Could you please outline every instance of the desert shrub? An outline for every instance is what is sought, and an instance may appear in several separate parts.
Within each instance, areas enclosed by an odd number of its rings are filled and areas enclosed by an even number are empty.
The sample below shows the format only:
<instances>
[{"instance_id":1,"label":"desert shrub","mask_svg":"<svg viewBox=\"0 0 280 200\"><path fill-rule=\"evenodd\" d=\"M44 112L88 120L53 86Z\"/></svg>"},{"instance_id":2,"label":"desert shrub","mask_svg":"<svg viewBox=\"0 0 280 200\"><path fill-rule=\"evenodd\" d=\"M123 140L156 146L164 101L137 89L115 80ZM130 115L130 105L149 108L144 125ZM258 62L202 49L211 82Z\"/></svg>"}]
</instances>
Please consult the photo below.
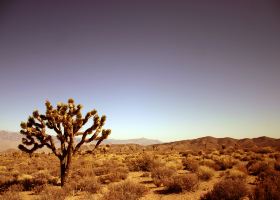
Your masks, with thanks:
<instances>
[{"instance_id":1,"label":"desert shrub","mask_svg":"<svg viewBox=\"0 0 280 200\"><path fill-rule=\"evenodd\" d=\"M125 180L128 176L128 169L124 167L117 167L113 169L108 173L110 174L106 174L99 177L100 182L104 183L117 182L123 180Z\"/></svg>"},{"instance_id":2,"label":"desert shrub","mask_svg":"<svg viewBox=\"0 0 280 200\"><path fill-rule=\"evenodd\" d=\"M244 174L248 174L248 171L245 164L241 163L237 163L239 164L235 165L235 169L240 171L244 173Z\"/></svg>"},{"instance_id":3,"label":"desert shrub","mask_svg":"<svg viewBox=\"0 0 280 200\"><path fill-rule=\"evenodd\" d=\"M158 159L154 157L156 156L147 153L143 153L135 158L130 158L125 160L125 162L127 166L130 171L149 171L153 168L157 166L159 166L163 163Z\"/></svg>"},{"instance_id":4,"label":"desert shrub","mask_svg":"<svg viewBox=\"0 0 280 200\"><path fill-rule=\"evenodd\" d=\"M6 190L11 186L14 184L16 184L16 179L10 175L6 174L1 174L0 177L0 192L2 192Z\"/></svg>"},{"instance_id":5,"label":"desert shrub","mask_svg":"<svg viewBox=\"0 0 280 200\"><path fill-rule=\"evenodd\" d=\"M211 159L204 159L198 163L200 164L198 165L202 165L207 166L215 170L219 170L220 167L216 164L216 162Z\"/></svg>"},{"instance_id":6,"label":"desert shrub","mask_svg":"<svg viewBox=\"0 0 280 200\"><path fill-rule=\"evenodd\" d=\"M280 153L276 153L275 152L274 157L276 161L280 161Z\"/></svg>"},{"instance_id":7,"label":"desert shrub","mask_svg":"<svg viewBox=\"0 0 280 200\"><path fill-rule=\"evenodd\" d=\"M149 172L145 172L140 176L143 177L150 177L150 173Z\"/></svg>"},{"instance_id":8,"label":"desert shrub","mask_svg":"<svg viewBox=\"0 0 280 200\"><path fill-rule=\"evenodd\" d=\"M42 192L46 186L47 185L38 185L40 186L36 186L31 190L35 193L33 194L38 194Z\"/></svg>"},{"instance_id":9,"label":"desert shrub","mask_svg":"<svg viewBox=\"0 0 280 200\"><path fill-rule=\"evenodd\" d=\"M240 160L242 159L242 155L240 153L234 152L232 155L233 158Z\"/></svg>"},{"instance_id":10,"label":"desert shrub","mask_svg":"<svg viewBox=\"0 0 280 200\"><path fill-rule=\"evenodd\" d=\"M52 199L59 200L63 200L67 197L68 193L66 190L60 187L53 187L47 186L49 187L45 187L43 191L41 192L39 196L36 200L48 200Z\"/></svg>"},{"instance_id":11,"label":"desert shrub","mask_svg":"<svg viewBox=\"0 0 280 200\"><path fill-rule=\"evenodd\" d=\"M23 186L23 190L25 191L29 191L33 189L34 187L38 186L47 185L45 184L49 181L43 173L36 173L34 177L30 175L24 174L18 177L17 181Z\"/></svg>"},{"instance_id":12,"label":"desert shrub","mask_svg":"<svg viewBox=\"0 0 280 200\"><path fill-rule=\"evenodd\" d=\"M101 185L97 178L95 177L89 176L91 177L85 177L74 182L73 181L69 183L70 187L72 186L71 190L72 189L80 191L86 191L90 193L96 193L101 189Z\"/></svg>"},{"instance_id":13,"label":"desert shrub","mask_svg":"<svg viewBox=\"0 0 280 200\"><path fill-rule=\"evenodd\" d=\"M243 172L239 170L236 169L233 169L225 171L224 176L224 178L237 179L245 179L247 175L248 174L246 174Z\"/></svg>"},{"instance_id":14,"label":"desert shrub","mask_svg":"<svg viewBox=\"0 0 280 200\"><path fill-rule=\"evenodd\" d=\"M21 182L21 183L23 187L23 190L26 191L30 191L35 187L45 185L45 183L40 181L38 181L34 179L26 179Z\"/></svg>"},{"instance_id":15,"label":"desert shrub","mask_svg":"<svg viewBox=\"0 0 280 200\"><path fill-rule=\"evenodd\" d=\"M46 170L40 170L40 171L33 173L32 176L34 180L35 181L39 183L40 183L40 185L46 184L50 182L52 182L52 178L48 171Z\"/></svg>"},{"instance_id":16,"label":"desert shrub","mask_svg":"<svg viewBox=\"0 0 280 200\"><path fill-rule=\"evenodd\" d=\"M99 167L95 167L94 170L94 174L97 176L99 176L107 174L110 172L110 168L106 167L98 166Z\"/></svg>"},{"instance_id":17,"label":"desert shrub","mask_svg":"<svg viewBox=\"0 0 280 200\"><path fill-rule=\"evenodd\" d=\"M192 158L188 157L187 158L183 158L182 160L182 164L183 164L185 170L187 170L191 172L196 172L198 169L199 165L199 161L196 160Z\"/></svg>"},{"instance_id":18,"label":"desert shrub","mask_svg":"<svg viewBox=\"0 0 280 200\"><path fill-rule=\"evenodd\" d=\"M198 172L197 172L199 179L206 181L210 179L214 176L214 170L206 166L201 166L198 168Z\"/></svg>"},{"instance_id":19,"label":"desert shrub","mask_svg":"<svg viewBox=\"0 0 280 200\"><path fill-rule=\"evenodd\" d=\"M239 179L225 179L215 184L213 190L207 193L203 196L202 195L201 200L239 200L243 197L245 197L248 193L245 182Z\"/></svg>"},{"instance_id":20,"label":"desert shrub","mask_svg":"<svg viewBox=\"0 0 280 200\"><path fill-rule=\"evenodd\" d=\"M174 168L171 168L164 166L160 167L154 168L151 170L151 176L155 185L158 187L162 185L164 181L164 180L168 179L177 172L176 171Z\"/></svg>"},{"instance_id":21,"label":"desert shrub","mask_svg":"<svg viewBox=\"0 0 280 200\"><path fill-rule=\"evenodd\" d=\"M118 160L111 158L112 159L96 162L92 164L91 166L89 162L80 162L79 164L86 168L85 169L73 171L71 177L72 175L72 179L74 178L75 180L82 179L85 177L92 177L99 176L99 181L103 183L107 183L114 182L126 179L128 175L128 170L125 164Z\"/></svg>"},{"instance_id":22,"label":"desert shrub","mask_svg":"<svg viewBox=\"0 0 280 200\"><path fill-rule=\"evenodd\" d=\"M263 161L264 160L264 156L260 154L254 153L251 152L249 155L249 159L247 161L255 160L259 161Z\"/></svg>"},{"instance_id":23,"label":"desert shrub","mask_svg":"<svg viewBox=\"0 0 280 200\"><path fill-rule=\"evenodd\" d=\"M192 191L196 189L198 185L198 177L197 175L193 173L188 173L190 174L178 175L174 175L167 179L164 179L163 185L165 186L167 191L171 193L177 193L185 191Z\"/></svg>"},{"instance_id":24,"label":"desert shrub","mask_svg":"<svg viewBox=\"0 0 280 200\"><path fill-rule=\"evenodd\" d=\"M273 153L273 149L270 147L263 147L259 148L256 148L255 151L257 153L264 154Z\"/></svg>"},{"instance_id":25,"label":"desert shrub","mask_svg":"<svg viewBox=\"0 0 280 200\"><path fill-rule=\"evenodd\" d=\"M236 163L231 156L222 156L218 157L215 161L218 166L219 170L222 170L231 169L234 165Z\"/></svg>"},{"instance_id":26,"label":"desert shrub","mask_svg":"<svg viewBox=\"0 0 280 200\"><path fill-rule=\"evenodd\" d=\"M104 166L106 167L99 167L93 168L93 166L88 166L88 165L86 166L79 166L75 168L76 167L72 167L76 170L72 172L71 171L71 176L73 176L84 178L82 177L93 176L97 174L95 172L102 174L103 173L108 173L109 170L108 167Z\"/></svg>"},{"instance_id":27,"label":"desert shrub","mask_svg":"<svg viewBox=\"0 0 280 200\"><path fill-rule=\"evenodd\" d=\"M108 189L109 191L103 196L102 200L111 200L112 198L115 200L137 200L144 196L147 192L148 190L145 186L138 183L133 182L129 180L127 180L122 182L109 185Z\"/></svg>"},{"instance_id":28,"label":"desert shrub","mask_svg":"<svg viewBox=\"0 0 280 200\"><path fill-rule=\"evenodd\" d=\"M178 160L173 158L174 159L167 160L166 164L165 165L170 168L173 168L177 170L180 170L184 168L182 164L181 159Z\"/></svg>"},{"instance_id":29,"label":"desert shrub","mask_svg":"<svg viewBox=\"0 0 280 200\"><path fill-rule=\"evenodd\" d=\"M253 193L252 198L252 199L257 200L279 200L280 194L280 173L276 171L269 171L271 172L267 172L266 175L259 179L258 183Z\"/></svg>"},{"instance_id":30,"label":"desert shrub","mask_svg":"<svg viewBox=\"0 0 280 200\"><path fill-rule=\"evenodd\" d=\"M17 183L16 183L12 185L7 189L10 191L15 192L19 192L24 190L23 186L21 185L23 184Z\"/></svg>"},{"instance_id":31,"label":"desert shrub","mask_svg":"<svg viewBox=\"0 0 280 200\"><path fill-rule=\"evenodd\" d=\"M280 161L276 161L274 164L274 168L276 171L280 171Z\"/></svg>"},{"instance_id":32,"label":"desert shrub","mask_svg":"<svg viewBox=\"0 0 280 200\"><path fill-rule=\"evenodd\" d=\"M110 159L99 163L97 163L93 166L92 167L93 174L97 175L98 176L108 174L117 168L121 167L125 167L125 165L119 161L118 161L114 159ZM91 169L88 169L88 171L91 171ZM88 176L88 174L85 175Z\"/></svg>"},{"instance_id":33,"label":"desert shrub","mask_svg":"<svg viewBox=\"0 0 280 200\"><path fill-rule=\"evenodd\" d=\"M10 190L5 192L1 195L0 196L0 200L20 200L22 199L19 194L18 192L10 191Z\"/></svg>"},{"instance_id":34,"label":"desert shrub","mask_svg":"<svg viewBox=\"0 0 280 200\"><path fill-rule=\"evenodd\" d=\"M254 176L258 175L262 172L264 172L267 168L268 170L269 164L266 162L262 161L258 161L252 160L254 161L249 161L247 165L246 166L247 169L250 175L254 175Z\"/></svg>"}]
</instances>

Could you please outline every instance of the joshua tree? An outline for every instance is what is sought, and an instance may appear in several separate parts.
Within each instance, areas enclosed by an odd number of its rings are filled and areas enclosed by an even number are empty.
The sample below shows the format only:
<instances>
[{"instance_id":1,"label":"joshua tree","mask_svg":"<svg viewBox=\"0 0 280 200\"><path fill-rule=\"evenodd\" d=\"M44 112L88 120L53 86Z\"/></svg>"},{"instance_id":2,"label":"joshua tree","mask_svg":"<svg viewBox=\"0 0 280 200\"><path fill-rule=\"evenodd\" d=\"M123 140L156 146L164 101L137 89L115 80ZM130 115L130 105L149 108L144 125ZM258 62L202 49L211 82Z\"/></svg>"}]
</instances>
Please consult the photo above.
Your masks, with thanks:
<instances>
[{"instance_id":1,"label":"joshua tree","mask_svg":"<svg viewBox=\"0 0 280 200\"><path fill-rule=\"evenodd\" d=\"M36 110L34 111L32 116L29 117L27 122L21 122L21 129L20 133L24 135L22 142L18 147L21 150L30 154L39 149L45 147L51 149L55 156L57 156L60 161L60 165L61 187L65 184L68 176L72 158L83 144L92 142L93 140L97 141L94 150L105 139L106 139L111 132L111 130L102 129L106 119L105 114L100 118L95 109L89 112L83 117L81 113L82 105L75 105L73 99L69 99L67 104L60 103L54 108L49 101L46 101L46 114L41 114ZM80 131L81 129L92 117L93 121L92 124L84 131ZM53 134L47 133L47 128L52 130ZM56 148L56 144L59 144L60 148ZM55 134L57 139L55 142L54 138ZM77 136L81 136L81 138L74 138Z\"/></svg>"}]
</instances>

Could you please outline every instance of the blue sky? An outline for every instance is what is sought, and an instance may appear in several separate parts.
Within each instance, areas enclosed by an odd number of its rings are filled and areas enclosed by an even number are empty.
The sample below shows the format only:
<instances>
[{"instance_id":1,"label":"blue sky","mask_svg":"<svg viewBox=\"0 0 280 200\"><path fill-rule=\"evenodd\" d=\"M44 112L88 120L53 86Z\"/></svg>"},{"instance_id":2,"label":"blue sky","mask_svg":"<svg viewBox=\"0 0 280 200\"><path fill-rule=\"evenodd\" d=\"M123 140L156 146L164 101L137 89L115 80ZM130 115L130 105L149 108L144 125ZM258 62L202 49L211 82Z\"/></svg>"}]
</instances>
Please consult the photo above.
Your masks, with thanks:
<instances>
[{"instance_id":1,"label":"blue sky","mask_svg":"<svg viewBox=\"0 0 280 200\"><path fill-rule=\"evenodd\" d=\"M0 116L0 130L18 131L20 122L26 120L35 108L44 113L44 103L47 98L55 104L73 97L77 103L84 104L84 111L96 108L100 114L107 115L106 128L112 128L112 138L121 139L144 137L169 141L208 136L237 138L267 136L279 138L280 124L280 47L279 4L272 1L263 2L259 1L227 3L215 2L211 4L193 1L187 2L150 1L126 2L109 2L86 1L79 3L72 1L48 1L42 2L30 1L26 3L15 1L11 3L2 3L3 12L0 16L1 29L0 34L0 89L1 93Z\"/></svg>"}]
</instances>

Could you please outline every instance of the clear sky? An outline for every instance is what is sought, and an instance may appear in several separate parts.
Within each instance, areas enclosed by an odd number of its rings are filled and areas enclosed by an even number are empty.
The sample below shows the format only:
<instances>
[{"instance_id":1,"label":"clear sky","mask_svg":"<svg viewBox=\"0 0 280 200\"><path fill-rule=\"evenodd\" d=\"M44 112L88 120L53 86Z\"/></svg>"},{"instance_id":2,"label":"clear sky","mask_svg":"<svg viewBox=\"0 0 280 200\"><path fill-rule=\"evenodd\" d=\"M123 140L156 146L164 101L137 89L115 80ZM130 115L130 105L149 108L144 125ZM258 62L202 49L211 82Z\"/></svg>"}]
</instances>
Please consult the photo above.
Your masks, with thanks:
<instances>
[{"instance_id":1,"label":"clear sky","mask_svg":"<svg viewBox=\"0 0 280 200\"><path fill-rule=\"evenodd\" d=\"M151 0L131 1L39 1L0 1L0 130L19 131L20 122L26 120L35 108L44 111L44 103L47 98L55 104L73 97L77 103L83 104L85 111L96 108L100 114L107 114L106 128L112 128L112 138L121 139L143 137L168 141L208 136L237 138L267 136L279 138L280 130L280 1L246 1L242 0L226 1L155 1Z\"/></svg>"}]
</instances>

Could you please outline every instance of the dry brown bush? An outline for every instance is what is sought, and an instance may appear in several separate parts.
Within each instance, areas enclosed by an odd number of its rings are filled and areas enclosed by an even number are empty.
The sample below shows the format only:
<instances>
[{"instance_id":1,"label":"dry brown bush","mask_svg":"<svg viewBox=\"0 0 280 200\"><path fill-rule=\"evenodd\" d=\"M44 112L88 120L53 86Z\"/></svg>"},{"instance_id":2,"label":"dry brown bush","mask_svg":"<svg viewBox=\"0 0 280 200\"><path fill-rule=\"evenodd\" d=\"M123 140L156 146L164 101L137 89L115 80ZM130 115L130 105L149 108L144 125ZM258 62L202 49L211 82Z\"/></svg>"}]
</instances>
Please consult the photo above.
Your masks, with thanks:
<instances>
[{"instance_id":1,"label":"dry brown bush","mask_svg":"<svg viewBox=\"0 0 280 200\"><path fill-rule=\"evenodd\" d=\"M150 172L145 172L140 176L143 177L150 177Z\"/></svg>"},{"instance_id":2,"label":"dry brown bush","mask_svg":"<svg viewBox=\"0 0 280 200\"><path fill-rule=\"evenodd\" d=\"M16 184L16 179L12 176L8 174L0 174L0 192L6 191L8 188L15 184Z\"/></svg>"},{"instance_id":3,"label":"dry brown bush","mask_svg":"<svg viewBox=\"0 0 280 200\"><path fill-rule=\"evenodd\" d=\"M188 173L190 174L178 175L174 175L169 178L164 180L163 184L166 188L167 192L174 193L179 193L185 191L192 191L198 188L198 177L197 175L193 173Z\"/></svg>"},{"instance_id":4,"label":"dry brown bush","mask_svg":"<svg viewBox=\"0 0 280 200\"><path fill-rule=\"evenodd\" d=\"M105 183L117 182L123 180L124 180L128 177L128 173L129 173L128 169L124 167L117 167L113 169L107 174L103 175L99 177L100 182Z\"/></svg>"},{"instance_id":5,"label":"dry brown bush","mask_svg":"<svg viewBox=\"0 0 280 200\"><path fill-rule=\"evenodd\" d=\"M209 167L215 170L219 170L219 167L216 163L216 162L211 159L204 159L199 162L200 165L204 165Z\"/></svg>"},{"instance_id":6,"label":"dry brown bush","mask_svg":"<svg viewBox=\"0 0 280 200\"><path fill-rule=\"evenodd\" d=\"M223 155L223 156L218 157L215 161L218 166L219 170L223 170L230 169L236 164L236 162L231 156L227 156Z\"/></svg>"},{"instance_id":7,"label":"dry brown bush","mask_svg":"<svg viewBox=\"0 0 280 200\"><path fill-rule=\"evenodd\" d=\"M131 180L127 180L122 182L109 185L108 192L103 196L102 200L113 200L111 199L118 200L137 200L144 196L147 192L148 190L144 185L130 181Z\"/></svg>"},{"instance_id":8,"label":"dry brown bush","mask_svg":"<svg viewBox=\"0 0 280 200\"><path fill-rule=\"evenodd\" d=\"M225 179L215 184L213 190L207 193L203 196L202 195L201 200L239 200L243 197L245 197L248 193L248 191L245 182L239 179Z\"/></svg>"},{"instance_id":9,"label":"dry brown bush","mask_svg":"<svg viewBox=\"0 0 280 200\"><path fill-rule=\"evenodd\" d=\"M276 171L268 170L264 173L263 173L259 180L259 181L252 195L252 199L257 200L279 200L280 194L280 173Z\"/></svg>"},{"instance_id":10,"label":"dry brown bush","mask_svg":"<svg viewBox=\"0 0 280 200\"><path fill-rule=\"evenodd\" d=\"M170 178L170 177L176 173L176 170L175 169L164 166L160 167L154 168L151 170L151 176L155 185L158 187L162 185L165 180Z\"/></svg>"},{"instance_id":11,"label":"dry brown bush","mask_svg":"<svg viewBox=\"0 0 280 200\"><path fill-rule=\"evenodd\" d=\"M11 191L8 191L4 192L4 193L0 195L0 200L22 200L22 199L19 194L18 192Z\"/></svg>"},{"instance_id":12,"label":"dry brown bush","mask_svg":"<svg viewBox=\"0 0 280 200\"><path fill-rule=\"evenodd\" d=\"M270 147L259 147L261 148L257 148L253 151L256 153L265 154L272 153L275 151Z\"/></svg>"},{"instance_id":13,"label":"dry brown bush","mask_svg":"<svg viewBox=\"0 0 280 200\"><path fill-rule=\"evenodd\" d=\"M243 172L239 170L235 169L231 169L226 171L225 171L223 175L221 175L225 177L223 178L230 179L242 179L244 180L247 176L248 175Z\"/></svg>"},{"instance_id":14,"label":"dry brown bush","mask_svg":"<svg viewBox=\"0 0 280 200\"><path fill-rule=\"evenodd\" d=\"M274 164L274 168L276 171L280 171L280 161L276 161Z\"/></svg>"},{"instance_id":15,"label":"dry brown bush","mask_svg":"<svg viewBox=\"0 0 280 200\"><path fill-rule=\"evenodd\" d=\"M269 164L267 162L261 161L252 160L251 162L250 160L246 166L247 169L250 175L252 175L256 176L260 174L262 172L263 172L269 168Z\"/></svg>"},{"instance_id":16,"label":"dry brown bush","mask_svg":"<svg viewBox=\"0 0 280 200\"><path fill-rule=\"evenodd\" d=\"M92 176L88 177L86 177L76 180L75 182L73 181L70 182L68 187L72 187L70 188L68 188L68 190L85 191L89 192L90 193L96 193L101 189L101 185L97 178Z\"/></svg>"},{"instance_id":17,"label":"dry brown bush","mask_svg":"<svg viewBox=\"0 0 280 200\"><path fill-rule=\"evenodd\" d=\"M241 163L237 163L239 164L235 165L235 169L236 169L244 173L244 174L248 174L248 171L245 164Z\"/></svg>"},{"instance_id":18,"label":"dry brown bush","mask_svg":"<svg viewBox=\"0 0 280 200\"><path fill-rule=\"evenodd\" d=\"M127 166L130 171L151 171L151 169L161 165L163 163L153 155L148 153L144 153L134 158L129 158L125 160L125 162Z\"/></svg>"},{"instance_id":19,"label":"dry brown bush","mask_svg":"<svg viewBox=\"0 0 280 200\"><path fill-rule=\"evenodd\" d=\"M199 178L200 179L206 181L211 179L214 175L214 171L213 169L206 166L199 166L197 173Z\"/></svg>"},{"instance_id":20,"label":"dry brown bush","mask_svg":"<svg viewBox=\"0 0 280 200\"><path fill-rule=\"evenodd\" d=\"M197 172L199 165L199 161L198 161L193 158L187 157L188 158L184 158L182 159L182 163L183 165L185 170L187 170L191 172Z\"/></svg>"},{"instance_id":21,"label":"dry brown bush","mask_svg":"<svg viewBox=\"0 0 280 200\"><path fill-rule=\"evenodd\" d=\"M47 186L49 187L45 187L43 191L41 192L39 196L36 200L49 200L53 199L58 200L65 200L66 196L67 198L68 192L68 191L64 189L63 189L60 187L51 187Z\"/></svg>"}]
</instances>

